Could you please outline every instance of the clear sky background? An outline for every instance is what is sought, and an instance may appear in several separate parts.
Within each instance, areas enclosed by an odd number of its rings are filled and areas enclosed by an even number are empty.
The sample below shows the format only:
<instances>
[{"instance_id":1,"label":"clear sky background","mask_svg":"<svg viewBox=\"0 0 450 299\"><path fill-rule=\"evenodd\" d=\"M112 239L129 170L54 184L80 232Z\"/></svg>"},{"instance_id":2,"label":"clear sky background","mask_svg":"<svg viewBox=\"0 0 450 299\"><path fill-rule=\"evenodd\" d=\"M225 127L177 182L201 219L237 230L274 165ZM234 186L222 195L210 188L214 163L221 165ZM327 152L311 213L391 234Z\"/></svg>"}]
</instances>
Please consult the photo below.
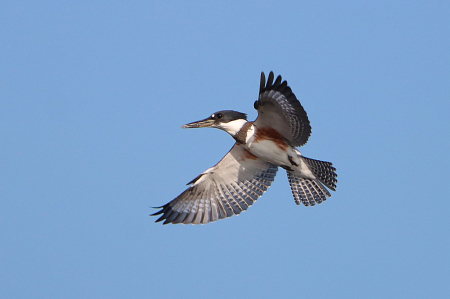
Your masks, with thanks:
<instances>
[{"instance_id":1,"label":"clear sky background","mask_svg":"<svg viewBox=\"0 0 450 299\"><path fill-rule=\"evenodd\" d=\"M449 190L450 168L450 2L444 1L191 1L3 1L0 11L0 298L450 298L450 207ZM235 142L227 133L213 129L183 130L180 125L206 117L218 110L231 109L248 113L250 121L257 117L252 105L258 96L260 72L272 71L286 79L309 115L313 134L301 151L307 157L334 162L339 176L338 189L326 203L313 207L295 206L285 172L280 170L272 187L246 213L203 226L154 224L153 207L164 205L186 189L185 184L221 159Z\"/></svg>"}]
</instances>

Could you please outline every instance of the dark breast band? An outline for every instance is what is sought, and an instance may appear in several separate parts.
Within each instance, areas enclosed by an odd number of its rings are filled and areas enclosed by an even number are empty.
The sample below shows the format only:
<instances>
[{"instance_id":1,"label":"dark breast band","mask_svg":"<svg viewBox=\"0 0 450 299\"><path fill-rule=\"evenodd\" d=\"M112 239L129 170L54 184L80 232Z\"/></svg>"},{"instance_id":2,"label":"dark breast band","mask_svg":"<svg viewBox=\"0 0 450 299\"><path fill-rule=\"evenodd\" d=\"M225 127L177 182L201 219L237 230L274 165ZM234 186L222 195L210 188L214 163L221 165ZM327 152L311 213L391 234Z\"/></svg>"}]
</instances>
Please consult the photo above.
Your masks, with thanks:
<instances>
[{"instance_id":1,"label":"dark breast band","mask_svg":"<svg viewBox=\"0 0 450 299\"><path fill-rule=\"evenodd\" d=\"M234 137L237 143L241 144L245 144L246 142L247 133L251 126L252 126L253 122L246 122L239 131Z\"/></svg>"}]
</instances>

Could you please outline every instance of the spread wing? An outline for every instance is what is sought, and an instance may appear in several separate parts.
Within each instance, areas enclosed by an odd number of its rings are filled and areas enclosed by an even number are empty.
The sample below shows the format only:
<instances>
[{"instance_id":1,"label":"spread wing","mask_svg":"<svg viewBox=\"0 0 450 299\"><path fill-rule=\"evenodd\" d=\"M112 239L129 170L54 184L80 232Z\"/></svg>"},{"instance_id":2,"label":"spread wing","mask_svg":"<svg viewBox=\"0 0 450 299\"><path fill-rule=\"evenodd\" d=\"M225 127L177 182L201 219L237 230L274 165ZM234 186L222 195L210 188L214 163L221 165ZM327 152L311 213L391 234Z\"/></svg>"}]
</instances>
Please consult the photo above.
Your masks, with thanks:
<instances>
[{"instance_id":1,"label":"spread wing","mask_svg":"<svg viewBox=\"0 0 450 299\"><path fill-rule=\"evenodd\" d=\"M172 201L161 207L162 209L153 215L162 215L156 222L165 220L164 224L172 223L195 224L204 224L235 215L239 214L253 204L270 186L273 181L278 169L276 165L266 162L258 158L246 150L240 144L235 144L233 147L221 161L213 167L204 172L188 184L192 184L189 188Z\"/></svg>"},{"instance_id":2,"label":"spread wing","mask_svg":"<svg viewBox=\"0 0 450 299\"><path fill-rule=\"evenodd\" d=\"M265 75L262 71L261 76L259 100L255 102L255 108L258 112L258 117L254 123L258 127L272 127L282 135L293 146L297 147L306 144L311 133L311 126L305 111L288 85L286 81L282 81L282 77L278 76L274 83L274 72L270 72L266 85L265 79Z\"/></svg>"}]
</instances>

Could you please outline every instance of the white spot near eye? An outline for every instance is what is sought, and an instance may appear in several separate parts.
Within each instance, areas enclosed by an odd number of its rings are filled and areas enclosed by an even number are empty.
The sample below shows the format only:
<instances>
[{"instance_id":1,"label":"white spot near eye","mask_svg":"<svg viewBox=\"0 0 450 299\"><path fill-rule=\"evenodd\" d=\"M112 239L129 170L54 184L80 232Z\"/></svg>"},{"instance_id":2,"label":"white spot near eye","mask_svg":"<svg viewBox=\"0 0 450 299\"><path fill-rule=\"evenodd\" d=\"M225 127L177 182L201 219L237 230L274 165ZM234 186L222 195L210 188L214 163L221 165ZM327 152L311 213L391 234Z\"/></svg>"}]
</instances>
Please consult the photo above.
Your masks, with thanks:
<instances>
[{"instance_id":1,"label":"white spot near eye","mask_svg":"<svg viewBox=\"0 0 450 299\"><path fill-rule=\"evenodd\" d=\"M214 118L215 116L215 114L212 114L211 117Z\"/></svg>"}]
</instances>

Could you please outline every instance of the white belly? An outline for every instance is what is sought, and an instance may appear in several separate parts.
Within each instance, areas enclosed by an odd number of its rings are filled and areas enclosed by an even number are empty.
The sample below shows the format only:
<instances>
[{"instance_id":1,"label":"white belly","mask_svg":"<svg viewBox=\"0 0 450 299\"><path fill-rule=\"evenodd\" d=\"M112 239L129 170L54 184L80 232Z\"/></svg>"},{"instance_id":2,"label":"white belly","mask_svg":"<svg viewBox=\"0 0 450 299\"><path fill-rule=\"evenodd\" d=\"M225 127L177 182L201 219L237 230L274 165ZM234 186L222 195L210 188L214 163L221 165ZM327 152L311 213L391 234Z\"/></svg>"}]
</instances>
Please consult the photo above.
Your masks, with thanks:
<instances>
[{"instance_id":1,"label":"white belly","mask_svg":"<svg viewBox=\"0 0 450 299\"><path fill-rule=\"evenodd\" d=\"M281 165L290 166L291 164L288 157L288 153L284 150L280 148L277 144L272 141L268 140L264 140L257 142L248 142L246 146L251 153L265 161L273 163L277 165ZM298 155L291 153L292 158ZM287 150L290 151L289 147Z\"/></svg>"},{"instance_id":2,"label":"white belly","mask_svg":"<svg viewBox=\"0 0 450 299\"><path fill-rule=\"evenodd\" d=\"M254 132L255 128L253 126L248 132L245 148L251 152L252 154L265 161L281 166L286 166L293 169L296 174L308 178L315 178L315 177L306 164L300 157L301 153L295 148L275 141L264 139L263 140L256 138ZM293 161L297 166L293 165Z\"/></svg>"}]
</instances>

